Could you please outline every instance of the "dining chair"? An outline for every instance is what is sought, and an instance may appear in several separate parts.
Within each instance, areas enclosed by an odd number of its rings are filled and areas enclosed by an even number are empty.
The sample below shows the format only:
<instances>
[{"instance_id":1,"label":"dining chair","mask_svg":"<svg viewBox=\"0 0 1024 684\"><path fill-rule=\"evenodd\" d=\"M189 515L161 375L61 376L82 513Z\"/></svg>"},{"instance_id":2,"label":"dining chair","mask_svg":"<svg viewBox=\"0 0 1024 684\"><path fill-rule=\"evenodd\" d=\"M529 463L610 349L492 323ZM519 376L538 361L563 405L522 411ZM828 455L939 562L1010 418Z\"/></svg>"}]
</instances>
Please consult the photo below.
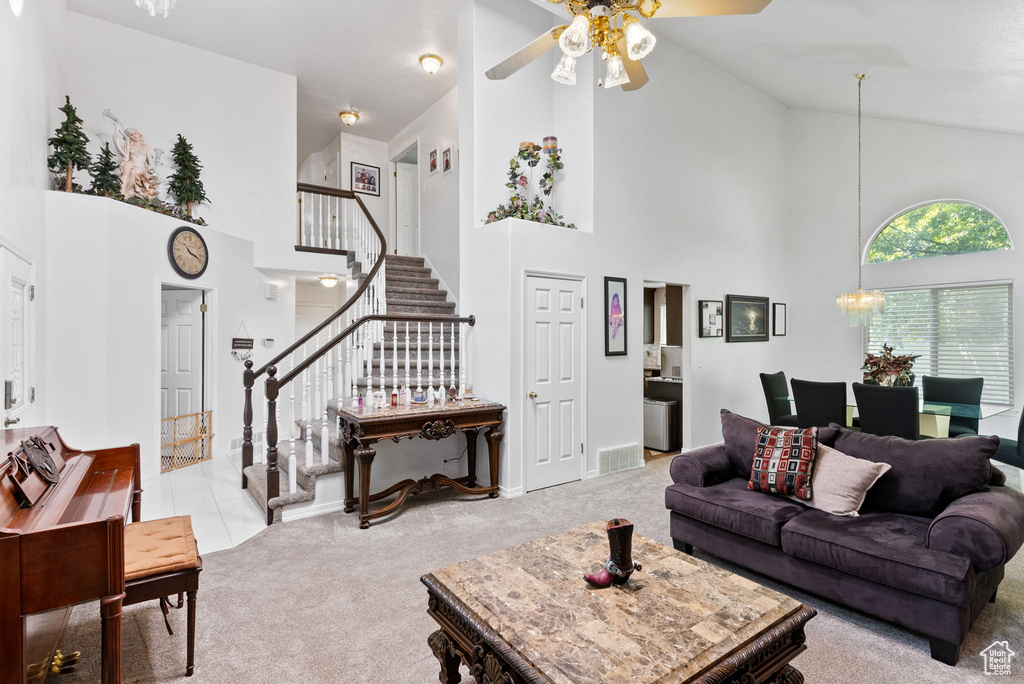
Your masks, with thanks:
<instances>
[{"instance_id":1,"label":"dining chair","mask_svg":"<svg viewBox=\"0 0 1024 684\"><path fill-rule=\"evenodd\" d=\"M847 426L847 391L845 382L818 382L794 379L791 382L797 414L797 427L802 428L827 426L833 422L843 426Z\"/></svg>"},{"instance_id":2,"label":"dining chair","mask_svg":"<svg viewBox=\"0 0 1024 684\"><path fill-rule=\"evenodd\" d=\"M984 377L972 378L951 378L931 376L923 376L923 398L925 402L950 403L980 406L984 383ZM949 437L964 435L978 434L980 419L954 416L950 418Z\"/></svg>"},{"instance_id":3,"label":"dining chair","mask_svg":"<svg viewBox=\"0 0 1024 684\"><path fill-rule=\"evenodd\" d=\"M919 437L919 390L915 387L893 387L853 383L853 389L859 414L861 432L885 436L895 436L916 441Z\"/></svg>"},{"instance_id":4,"label":"dining chair","mask_svg":"<svg viewBox=\"0 0 1024 684\"><path fill-rule=\"evenodd\" d=\"M997 453L991 459L997 461L1016 467L1024 469L1024 409L1021 409L1021 417L1018 425L1017 440L1001 439Z\"/></svg>"},{"instance_id":5,"label":"dining chair","mask_svg":"<svg viewBox=\"0 0 1024 684\"><path fill-rule=\"evenodd\" d=\"M759 374L769 413L769 424L777 426L797 426L797 417L792 411L786 377L783 371L771 374L761 373Z\"/></svg>"}]
</instances>

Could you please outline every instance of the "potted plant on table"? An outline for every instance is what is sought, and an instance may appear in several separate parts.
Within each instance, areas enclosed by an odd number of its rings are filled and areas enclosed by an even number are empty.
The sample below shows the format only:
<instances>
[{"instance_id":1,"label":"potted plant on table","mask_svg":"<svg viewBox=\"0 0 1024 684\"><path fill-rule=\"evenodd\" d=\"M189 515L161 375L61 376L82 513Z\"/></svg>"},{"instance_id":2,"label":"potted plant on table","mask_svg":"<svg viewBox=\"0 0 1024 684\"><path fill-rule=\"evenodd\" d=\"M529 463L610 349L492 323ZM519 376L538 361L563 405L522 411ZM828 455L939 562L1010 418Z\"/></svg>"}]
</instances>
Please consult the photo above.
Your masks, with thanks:
<instances>
[{"instance_id":1,"label":"potted plant on table","mask_svg":"<svg viewBox=\"0 0 1024 684\"><path fill-rule=\"evenodd\" d=\"M915 360L921 355L895 355L893 347L883 343L881 355L867 354L861 370L865 371L863 376L865 383L869 381L884 386L912 386L915 377L912 371Z\"/></svg>"}]
</instances>

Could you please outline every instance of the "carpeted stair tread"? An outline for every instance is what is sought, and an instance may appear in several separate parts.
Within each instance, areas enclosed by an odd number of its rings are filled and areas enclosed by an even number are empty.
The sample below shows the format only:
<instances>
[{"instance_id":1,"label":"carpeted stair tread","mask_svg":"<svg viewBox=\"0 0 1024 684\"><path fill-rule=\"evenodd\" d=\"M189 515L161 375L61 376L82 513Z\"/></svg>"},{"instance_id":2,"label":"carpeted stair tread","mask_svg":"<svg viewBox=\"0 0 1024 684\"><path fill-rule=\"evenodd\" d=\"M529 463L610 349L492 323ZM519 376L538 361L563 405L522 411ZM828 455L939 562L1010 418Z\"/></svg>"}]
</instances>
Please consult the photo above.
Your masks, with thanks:
<instances>
[{"instance_id":1,"label":"carpeted stair tread","mask_svg":"<svg viewBox=\"0 0 1024 684\"><path fill-rule=\"evenodd\" d=\"M304 489L297 482L296 493L289 492L289 484L286 461L281 459L278 464L286 466L280 470L280 496L273 498L270 502L270 508L274 511L273 518L275 523L281 522L281 510L284 506L313 501L315 497L315 492ZM266 464L255 464L244 469L244 473L248 479L248 491L259 507L265 510L266 490Z\"/></svg>"},{"instance_id":2,"label":"carpeted stair tread","mask_svg":"<svg viewBox=\"0 0 1024 684\"><path fill-rule=\"evenodd\" d=\"M419 257L391 254L387 254L385 257L385 262L389 268L395 265L401 266L406 265L416 267L424 267L425 263L424 257Z\"/></svg>"},{"instance_id":3,"label":"carpeted stair tread","mask_svg":"<svg viewBox=\"0 0 1024 684\"><path fill-rule=\"evenodd\" d=\"M409 300L430 300L447 301L447 291L434 288L421 288L393 287L389 285L386 288L387 296Z\"/></svg>"},{"instance_id":4,"label":"carpeted stair tread","mask_svg":"<svg viewBox=\"0 0 1024 684\"><path fill-rule=\"evenodd\" d=\"M436 302L416 300L391 299L390 297L387 301L387 308L389 313L397 314L402 313L418 314L420 313L442 315L446 313L450 314L455 311L456 305L454 302Z\"/></svg>"},{"instance_id":5,"label":"carpeted stair tread","mask_svg":"<svg viewBox=\"0 0 1024 684\"><path fill-rule=\"evenodd\" d=\"M387 272L385 280L386 288L391 288L392 286L418 289L427 288L433 288L438 286L440 281L436 278L422 277L415 277L400 275L395 275Z\"/></svg>"}]
</instances>

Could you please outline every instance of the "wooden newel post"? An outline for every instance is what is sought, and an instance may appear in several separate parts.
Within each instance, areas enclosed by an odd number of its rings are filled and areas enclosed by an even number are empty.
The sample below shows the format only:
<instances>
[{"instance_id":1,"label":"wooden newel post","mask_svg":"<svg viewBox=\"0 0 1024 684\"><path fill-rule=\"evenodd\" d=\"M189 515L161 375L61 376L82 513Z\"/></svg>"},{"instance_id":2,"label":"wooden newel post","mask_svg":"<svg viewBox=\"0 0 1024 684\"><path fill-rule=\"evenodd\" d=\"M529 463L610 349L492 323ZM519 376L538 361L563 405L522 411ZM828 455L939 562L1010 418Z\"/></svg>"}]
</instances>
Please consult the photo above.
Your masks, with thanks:
<instances>
[{"instance_id":1,"label":"wooden newel post","mask_svg":"<svg viewBox=\"0 0 1024 684\"><path fill-rule=\"evenodd\" d=\"M252 360L246 360L243 375L244 394L245 394L243 413L242 469L242 488L247 489L247 477L243 471L254 464L252 438L253 434L252 425L253 418L252 391L255 379L255 375L252 369L253 365Z\"/></svg>"},{"instance_id":2,"label":"wooden newel post","mask_svg":"<svg viewBox=\"0 0 1024 684\"><path fill-rule=\"evenodd\" d=\"M270 500L279 496L280 492L280 473L278 467L278 432L276 406L279 389L279 382L276 377L277 370L276 366L270 366L267 371L268 377L266 381L267 415L266 440L267 446L266 487L266 503L267 525L273 524L273 512L268 504Z\"/></svg>"}]
</instances>

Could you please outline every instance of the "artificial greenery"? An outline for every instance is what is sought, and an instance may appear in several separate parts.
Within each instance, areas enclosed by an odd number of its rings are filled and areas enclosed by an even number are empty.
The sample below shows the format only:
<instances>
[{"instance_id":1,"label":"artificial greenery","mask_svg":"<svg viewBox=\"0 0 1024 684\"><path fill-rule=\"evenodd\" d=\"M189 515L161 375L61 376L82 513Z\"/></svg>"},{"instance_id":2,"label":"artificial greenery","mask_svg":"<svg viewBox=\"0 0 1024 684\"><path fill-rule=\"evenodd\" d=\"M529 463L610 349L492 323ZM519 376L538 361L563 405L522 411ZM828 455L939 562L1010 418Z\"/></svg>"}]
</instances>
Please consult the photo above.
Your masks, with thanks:
<instances>
[{"instance_id":1,"label":"artificial greenery","mask_svg":"<svg viewBox=\"0 0 1024 684\"><path fill-rule=\"evenodd\" d=\"M105 143L96 161L90 169L93 179L91 194L121 199L121 181L118 175L118 164L110 147L109 143Z\"/></svg>"},{"instance_id":2,"label":"artificial greenery","mask_svg":"<svg viewBox=\"0 0 1024 684\"><path fill-rule=\"evenodd\" d=\"M206 221L201 218L192 217L182 207L174 205L155 199L147 199L136 196L123 201L131 205L149 210L198 225L203 226L207 225Z\"/></svg>"},{"instance_id":3,"label":"artificial greenery","mask_svg":"<svg viewBox=\"0 0 1024 684\"><path fill-rule=\"evenodd\" d=\"M508 179L505 185L510 191L510 197L507 203L490 212L485 219L485 223L491 223L508 218L515 218L575 229L575 224L563 222L563 217L555 212L551 206L546 205L542 197L532 197L532 190L530 180L523 171L522 161L532 170L540 164L541 156L541 147L535 144L520 149L517 155L510 160ZM561 158L561 147L546 155L547 161L544 173L539 182L543 197L551 197L555 186L555 174L564 168Z\"/></svg>"},{"instance_id":4,"label":"artificial greenery","mask_svg":"<svg viewBox=\"0 0 1024 684\"><path fill-rule=\"evenodd\" d=\"M169 178L169 191L176 199L179 205L185 205L187 215L191 218L193 205L203 202L208 201L200 175L202 166L193 151L193 147L182 135L178 134L177 141L172 149L172 159L177 168L174 174Z\"/></svg>"},{"instance_id":5,"label":"artificial greenery","mask_svg":"<svg viewBox=\"0 0 1024 684\"><path fill-rule=\"evenodd\" d=\"M53 150L52 154L48 158L48 167L55 175L57 180L63 183L66 192L72 192L76 189L72 178L74 170L86 170L90 167L91 158L87 150L88 137L84 133L82 129L83 120L77 116L75 107L71 105L69 96L66 96L66 104L59 109L66 116L65 120L48 141Z\"/></svg>"}]
</instances>

